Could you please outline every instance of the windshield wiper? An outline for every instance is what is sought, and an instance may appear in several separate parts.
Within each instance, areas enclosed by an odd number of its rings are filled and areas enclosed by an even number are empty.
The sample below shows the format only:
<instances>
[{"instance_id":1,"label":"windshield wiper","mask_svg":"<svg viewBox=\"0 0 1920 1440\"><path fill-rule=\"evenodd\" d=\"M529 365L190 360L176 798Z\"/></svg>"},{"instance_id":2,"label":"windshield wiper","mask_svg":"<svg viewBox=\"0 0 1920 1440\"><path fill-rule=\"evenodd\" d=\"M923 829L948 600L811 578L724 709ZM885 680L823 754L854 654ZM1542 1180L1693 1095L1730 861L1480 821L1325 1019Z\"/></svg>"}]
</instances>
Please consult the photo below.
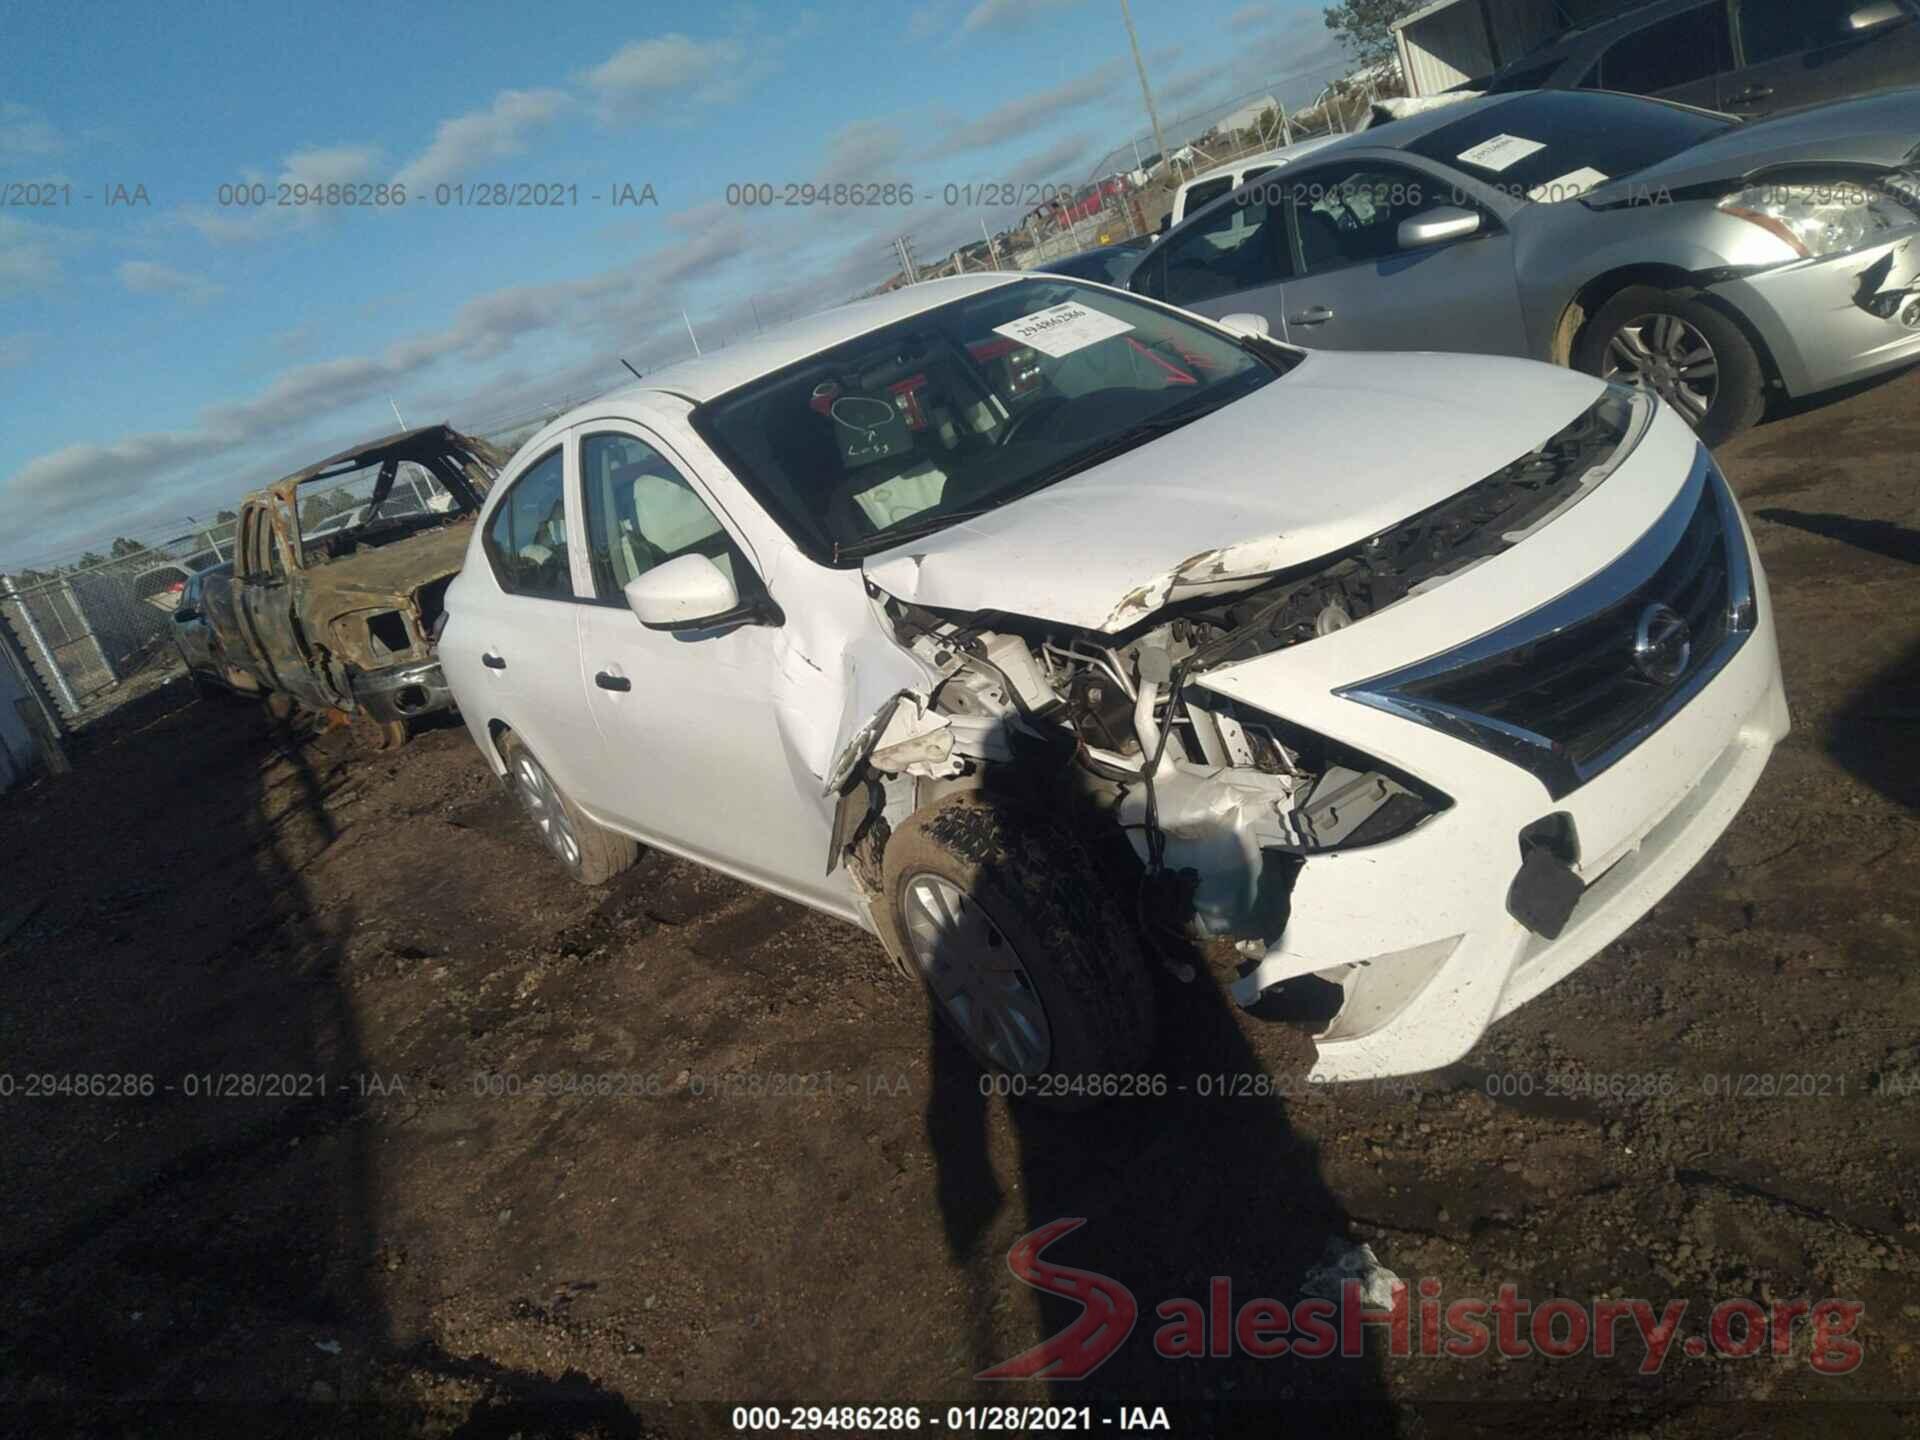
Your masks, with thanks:
<instances>
[{"instance_id":1,"label":"windshield wiper","mask_svg":"<svg viewBox=\"0 0 1920 1440\"><path fill-rule=\"evenodd\" d=\"M832 552L833 564L845 559L858 558L912 539L942 530L952 525L988 514L999 505L928 514L914 521L904 522L862 539L845 543L835 540Z\"/></svg>"}]
</instances>

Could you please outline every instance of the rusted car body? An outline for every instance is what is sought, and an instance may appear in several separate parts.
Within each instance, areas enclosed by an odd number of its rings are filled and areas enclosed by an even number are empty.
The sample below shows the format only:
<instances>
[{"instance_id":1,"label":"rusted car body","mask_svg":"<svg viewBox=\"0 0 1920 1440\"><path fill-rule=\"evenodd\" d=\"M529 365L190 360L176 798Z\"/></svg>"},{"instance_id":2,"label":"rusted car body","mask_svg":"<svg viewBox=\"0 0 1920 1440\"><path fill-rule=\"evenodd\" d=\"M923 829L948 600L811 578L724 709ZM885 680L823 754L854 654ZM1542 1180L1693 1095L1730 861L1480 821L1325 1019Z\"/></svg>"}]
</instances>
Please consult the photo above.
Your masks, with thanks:
<instances>
[{"instance_id":1,"label":"rusted car body","mask_svg":"<svg viewBox=\"0 0 1920 1440\"><path fill-rule=\"evenodd\" d=\"M413 721L454 706L433 653L446 588L462 566L474 518L504 459L486 443L439 425L388 435L320 461L244 499L235 566L232 653L246 658L250 672L230 679L235 688L257 688L294 704L348 718L379 746L403 742Z\"/></svg>"}]
</instances>

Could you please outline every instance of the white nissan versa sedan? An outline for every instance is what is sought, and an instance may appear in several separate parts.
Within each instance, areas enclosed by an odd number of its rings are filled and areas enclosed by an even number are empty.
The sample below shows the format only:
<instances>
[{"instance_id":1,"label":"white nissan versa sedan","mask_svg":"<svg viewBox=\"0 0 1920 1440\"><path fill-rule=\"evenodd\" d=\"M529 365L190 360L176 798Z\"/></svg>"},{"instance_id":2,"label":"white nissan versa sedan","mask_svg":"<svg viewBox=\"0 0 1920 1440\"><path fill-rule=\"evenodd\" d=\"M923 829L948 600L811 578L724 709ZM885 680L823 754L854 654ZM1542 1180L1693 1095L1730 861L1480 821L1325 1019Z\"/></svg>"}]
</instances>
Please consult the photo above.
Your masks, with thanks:
<instances>
[{"instance_id":1,"label":"white nissan versa sedan","mask_svg":"<svg viewBox=\"0 0 1920 1440\"><path fill-rule=\"evenodd\" d=\"M1240 955L1236 1001L1307 974L1338 984L1345 1002L1318 1041L1317 1079L1418 1073L1461 1057L1490 1024L1590 958L1677 883L1730 822L1788 725L1767 588L1727 483L1684 421L1649 394L1533 362L1461 355L1310 353L1095 284L993 274L926 283L809 318L581 406L529 441L492 491L448 603L440 660L475 740L576 879L601 883L654 844L871 929L985 1065L1062 1082L1141 1071L1154 1039L1150 956L1180 930Z\"/></svg>"}]
</instances>

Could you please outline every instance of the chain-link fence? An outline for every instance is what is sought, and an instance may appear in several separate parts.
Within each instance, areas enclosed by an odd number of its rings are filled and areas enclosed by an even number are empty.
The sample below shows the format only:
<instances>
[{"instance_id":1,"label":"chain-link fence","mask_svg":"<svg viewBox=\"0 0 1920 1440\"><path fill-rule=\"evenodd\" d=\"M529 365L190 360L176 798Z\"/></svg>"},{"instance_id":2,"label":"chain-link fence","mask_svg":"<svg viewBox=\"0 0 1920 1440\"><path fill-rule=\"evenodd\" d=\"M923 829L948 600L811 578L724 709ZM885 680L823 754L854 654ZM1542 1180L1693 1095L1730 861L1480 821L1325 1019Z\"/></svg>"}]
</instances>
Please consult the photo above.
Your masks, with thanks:
<instances>
[{"instance_id":1,"label":"chain-link fence","mask_svg":"<svg viewBox=\"0 0 1920 1440\"><path fill-rule=\"evenodd\" d=\"M43 562L0 577L0 619L39 687L69 727L79 727L180 673L184 667L172 638L173 614L193 576L233 560L235 521L231 518L188 529L184 521L143 540L116 538L109 557L89 553L62 563ZM503 415L473 427L473 432L508 456L551 419L593 396L583 392Z\"/></svg>"},{"instance_id":2,"label":"chain-link fence","mask_svg":"<svg viewBox=\"0 0 1920 1440\"><path fill-rule=\"evenodd\" d=\"M0 613L45 689L70 722L89 718L92 711L139 692L126 686L135 679L163 678L177 667L170 636L173 612L192 576L231 560L233 546L231 521L149 545L120 541L120 553L105 559L89 555L78 562L45 571L30 569L0 579Z\"/></svg>"}]
</instances>

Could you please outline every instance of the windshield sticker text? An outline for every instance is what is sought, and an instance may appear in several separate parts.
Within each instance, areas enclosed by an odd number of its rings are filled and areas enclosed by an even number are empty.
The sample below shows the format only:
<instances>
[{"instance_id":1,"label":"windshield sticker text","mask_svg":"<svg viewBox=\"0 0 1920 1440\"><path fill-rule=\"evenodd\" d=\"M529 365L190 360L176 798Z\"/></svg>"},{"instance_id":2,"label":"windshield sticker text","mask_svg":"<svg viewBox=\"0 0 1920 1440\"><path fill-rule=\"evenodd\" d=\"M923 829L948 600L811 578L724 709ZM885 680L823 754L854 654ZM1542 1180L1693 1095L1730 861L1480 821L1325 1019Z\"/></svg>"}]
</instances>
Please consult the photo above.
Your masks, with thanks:
<instances>
[{"instance_id":1,"label":"windshield sticker text","mask_svg":"<svg viewBox=\"0 0 1920 1440\"><path fill-rule=\"evenodd\" d=\"M1078 303L1069 302L1033 313L1004 325L994 327L994 332L1053 358L1059 358L1102 340L1130 332L1134 326Z\"/></svg>"},{"instance_id":2,"label":"windshield sticker text","mask_svg":"<svg viewBox=\"0 0 1920 1440\"><path fill-rule=\"evenodd\" d=\"M1461 152L1457 157L1459 162L1489 171L1500 172L1545 148L1545 143L1503 133Z\"/></svg>"}]
</instances>

